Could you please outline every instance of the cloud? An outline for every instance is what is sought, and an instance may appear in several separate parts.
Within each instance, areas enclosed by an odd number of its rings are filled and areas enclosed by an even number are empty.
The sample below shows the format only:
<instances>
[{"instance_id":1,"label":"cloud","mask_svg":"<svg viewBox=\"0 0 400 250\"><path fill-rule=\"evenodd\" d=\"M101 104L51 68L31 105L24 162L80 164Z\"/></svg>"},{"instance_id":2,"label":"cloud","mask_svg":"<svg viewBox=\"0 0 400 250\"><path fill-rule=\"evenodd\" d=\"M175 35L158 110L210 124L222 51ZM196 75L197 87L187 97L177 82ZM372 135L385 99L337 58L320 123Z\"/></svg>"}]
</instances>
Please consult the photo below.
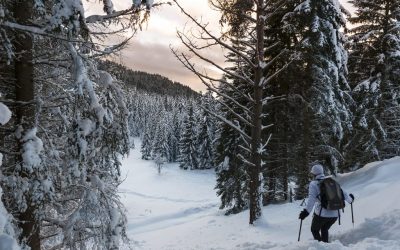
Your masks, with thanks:
<instances>
[{"instance_id":1,"label":"cloud","mask_svg":"<svg viewBox=\"0 0 400 250\"><path fill-rule=\"evenodd\" d=\"M162 74L188 76L190 75L189 71L184 68L176 59L172 54L168 46L163 44L143 43L137 40L122 52L122 59L125 63L128 66L135 70L147 71L151 73L157 73Z\"/></svg>"},{"instance_id":2,"label":"cloud","mask_svg":"<svg viewBox=\"0 0 400 250\"><path fill-rule=\"evenodd\" d=\"M144 43L140 41L133 42L133 43L121 53L122 57L121 58L125 66L137 70L144 71L150 73L156 73L167 77L174 81L177 81L198 91L204 91L206 88L196 76L182 65L175 57L172 53L169 47L162 43ZM194 62L201 68L208 66L198 60ZM209 74L218 77L219 74L214 70L208 70ZM215 53L213 56L217 62L218 58ZM182 51L185 49L177 47L178 50ZM222 57L222 53L220 52L220 56Z\"/></svg>"},{"instance_id":3,"label":"cloud","mask_svg":"<svg viewBox=\"0 0 400 250\"><path fill-rule=\"evenodd\" d=\"M174 56L171 52L169 47L172 46L180 51L185 51L176 35L177 30L182 31L185 27L189 27L192 25L176 6L164 5L152 10L150 19L142 31L138 31L136 35L132 40L130 45L122 53L121 59L124 64L132 69L155 73L165 76L173 80L189 86L196 90L205 90L206 88L197 77L183 66ZM209 23L208 26L216 34L220 32L219 22L219 13L211 9L207 0L179 0L179 2L185 9L189 13L194 17L203 21L203 23ZM219 48L215 48L205 52L206 56L223 66L225 59L223 55L223 51ZM127 8L132 4L132 0L114 0L114 6L116 10ZM213 68L198 60L195 61L197 66L208 69L211 75L218 77L219 73ZM349 4L347 0L339 0L350 12L354 13L354 8ZM100 9L93 6L97 0L90 0L89 6L93 10Z\"/></svg>"},{"instance_id":4,"label":"cloud","mask_svg":"<svg viewBox=\"0 0 400 250\"><path fill-rule=\"evenodd\" d=\"M182 31L190 22L180 11L176 6L163 5L163 6L153 9L151 13L150 19L142 31L138 31L135 37L131 40L130 44L122 53L121 59L123 64L130 68L151 73L156 73L167 77L173 80L189 86L198 91L207 89L196 76L182 65L175 57L170 50L170 45L181 51L185 51L176 35L177 30ZM180 0L180 2L185 9L195 17L208 23L217 35L219 31L219 13L210 9L207 0L197 0L195 4L193 0ZM205 52L205 55L220 64L224 65L224 57L221 48L216 48ZM199 68L207 68L210 75L219 77L218 71L198 60L194 61ZM115 9L126 8L132 2L129 0L122 0L120 1L114 1L114 5Z\"/></svg>"}]
</instances>

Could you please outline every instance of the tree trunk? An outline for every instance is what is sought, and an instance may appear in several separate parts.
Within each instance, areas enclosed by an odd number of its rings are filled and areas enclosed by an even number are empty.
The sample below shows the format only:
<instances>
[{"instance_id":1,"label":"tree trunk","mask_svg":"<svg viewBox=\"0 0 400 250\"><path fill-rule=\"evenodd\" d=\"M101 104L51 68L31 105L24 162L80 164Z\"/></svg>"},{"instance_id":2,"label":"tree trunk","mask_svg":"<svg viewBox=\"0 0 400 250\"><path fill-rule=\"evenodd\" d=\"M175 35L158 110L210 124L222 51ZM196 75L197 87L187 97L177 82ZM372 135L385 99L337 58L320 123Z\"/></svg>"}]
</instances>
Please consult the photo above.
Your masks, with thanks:
<instances>
[{"instance_id":1,"label":"tree trunk","mask_svg":"<svg viewBox=\"0 0 400 250\"><path fill-rule=\"evenodd\" d=\"M308 188L308 183L309 169L308 167L310 162L311 146L312 134L310 120L310 110L306 105L302 113L303 134L300 141L302 145L301 145L299 157L298 163L299 161L298 170L298 187L296 193L296 201L307 197L308 191L307 186Z\"/></svg>"},{"instance_id":2,"label":"tree trunk","mask_svg":"<svg viewBox=\"0 0 400 250\"><path fill-rule=\"evenodd\" d=\"M251 146L251 157L253 166L250 167L250 225L261 216L261 208L260 203L261 195L259 191L260 185L260 181L259 176L261 172L261 155L259 151L261 144L261 126L262 104L262 86L258 86L254 88L255 105L254 103L253 116L252 141Z\"/></svg>"},{"instance_id":3,"label":"tree trunk","mask_svg":"<svg viewBox=\"0 0 400 250\"><path fill-rule=\"evenodd\" d=\"M29 34L17 32L14 44L16 57L15 64L15 96L17 102L30 102L30 105L18 104L16 111L16 122L23 127L24 131L33 127L35 114L35 108L33 102L35 94L34 92L33 71L32 59L33 37ZM30 197L27 197L28 206L26 210L17 216L20 228L22 229L21 240L25 239L29 247L33 250L40 250L39 225L35 218L35 207L30 204ZM33 7L33 2L28 0L17 0L14 4L14 16L17 23L28 25L32 17ZM21 177L28 177L26 173L20 172ZM22 143L19 143L19 152L22 152ZM21 158L19 162L23 162Z\"/></svg>"},{"instance_id":4,"label":"tree trunk","mask_svg":"<svg viewBox=\"0 0 400 250\"><path fill-rule=\"evenodd\" d=\"M257 68L255 69L254 86L254 91L253 95L254 100L253 109L251 137L251 160L252 165L250 168L250 198L249 202L250 208L250 218L249 223L252 224L261 216L261 203L260 184L261 162L262 164L261 154L259 151L261 144L262 120L262 109L263 87L262 85L263 69L261 65L264 61L264 26L265 26L263 17L264 11L264 0L258 0L257 5L257 22L256 31L257 41L256 58Z\"/></svg>"}]
</instances>

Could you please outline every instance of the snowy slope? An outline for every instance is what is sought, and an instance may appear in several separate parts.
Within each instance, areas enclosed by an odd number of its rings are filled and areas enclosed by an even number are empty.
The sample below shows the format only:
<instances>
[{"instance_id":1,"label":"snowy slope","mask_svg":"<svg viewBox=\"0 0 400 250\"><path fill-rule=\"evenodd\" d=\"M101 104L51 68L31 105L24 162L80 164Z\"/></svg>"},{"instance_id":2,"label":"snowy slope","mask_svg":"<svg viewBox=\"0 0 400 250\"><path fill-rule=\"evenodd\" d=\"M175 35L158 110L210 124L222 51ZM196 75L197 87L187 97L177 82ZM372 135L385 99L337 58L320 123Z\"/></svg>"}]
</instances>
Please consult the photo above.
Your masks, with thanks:
<instances>
[{"instance_id":1,"label":"snowy slope","mask_svg":"<svg viewBox=\"0 0 400 250\"><path fill-rule=\"evenodd\" d=\"M350 205L346 207L342 220L342 225L335 224L331 230L333 242L329 244L314 242L310 233L311 215L303 223L301 242L297 242L299 226L298 214L302 209L298 203L268 206L263 209L263 216L255 227L248 225L248 211L236 215L226 216L218 209L219 201L214 192L215 176L213 171L188 171L180 170L177 164L166 164L159 175L154 162L141 160L139 150L133 150L128 158L123 161L123 172L126 176L126 181L120 186L121 195L128 211L128 234L133 241L132 246L136 249L152 249L156 250L167 249L275 249L375 249L400 249L400 201L397 193L400 187L400 157L378 163L371 163L364 168L353 173L342 175L338 179L345 189L357 196L354 204L355 214L355 225L354 230L351 221ZM140 148L140 142L135 140L137 148Z\"/></svg>"}]
</instances>

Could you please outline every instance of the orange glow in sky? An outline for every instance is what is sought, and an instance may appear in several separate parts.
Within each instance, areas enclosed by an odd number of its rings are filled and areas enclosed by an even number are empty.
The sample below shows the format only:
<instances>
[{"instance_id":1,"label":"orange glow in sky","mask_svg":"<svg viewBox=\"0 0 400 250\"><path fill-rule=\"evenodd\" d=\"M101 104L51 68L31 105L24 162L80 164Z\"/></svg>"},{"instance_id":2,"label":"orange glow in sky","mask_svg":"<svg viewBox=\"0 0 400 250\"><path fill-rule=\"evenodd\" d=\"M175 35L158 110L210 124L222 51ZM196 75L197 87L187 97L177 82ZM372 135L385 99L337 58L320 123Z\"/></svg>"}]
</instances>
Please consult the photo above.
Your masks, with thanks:
<instances>
[{"instance_id":1,"label":"orange glow in sky","mask_svg":"<svg viewBox=\"0 0 400 250\"><path fill-rule=\"evenodd\" d=\"M180 42L176 35L176 30L182 30L186 25L191 25L176 6L165 5L153 9L149 21L142 31L138 31L136 35L131 41L129 46L122 52L118 61L128 67L136 70L159 74L189 86L198 91L204 91L206 88L197 77L192 74L189 70L185 69L170 51L170 44L175 48L181 48ZM208 0L179 0L180 4L190 13L197 18L202 18L203 22L207 22L217 35L219 31L218 19L219 21L219 14L208 6ZM222 63L224 62L223 52L219 49L215 49L206 53L216 61ZM132 0L114 0L114 8L117 10L125 9L132 5ZM101 11L102 6L98 4L98 0L91 0L85 7L89 10L89 14ZM339 0L350 12L354 12L347 0ZM214 69L207 68L209 72L215 75L219 73ZM201 67L201 62L196 63ZM160 1L154 0L155 4Z\"/></svg>"}]
</instances>

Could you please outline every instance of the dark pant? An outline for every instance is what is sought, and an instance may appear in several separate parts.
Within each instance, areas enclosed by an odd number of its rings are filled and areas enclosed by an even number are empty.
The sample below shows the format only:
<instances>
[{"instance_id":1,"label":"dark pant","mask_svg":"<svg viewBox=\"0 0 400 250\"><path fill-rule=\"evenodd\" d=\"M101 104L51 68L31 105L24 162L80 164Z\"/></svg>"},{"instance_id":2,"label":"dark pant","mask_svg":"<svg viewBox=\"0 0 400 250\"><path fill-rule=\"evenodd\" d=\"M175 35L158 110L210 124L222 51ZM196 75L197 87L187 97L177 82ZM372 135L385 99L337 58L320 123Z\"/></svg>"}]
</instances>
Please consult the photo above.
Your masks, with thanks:
<instances>
[{"instance_id":1,"label":"dark pant","mask_svg":"<svg viewBox=\"0 0 400 250\"><path fill-rule=\"evenodd\" d=\"M336 222L337 218L335 217L322 217L315 214L314 213L313 221L312 219L311 231L315 240L326 242L328 242L329 235L328 231L332 225Z\"/></svg>"}]
</instances>

